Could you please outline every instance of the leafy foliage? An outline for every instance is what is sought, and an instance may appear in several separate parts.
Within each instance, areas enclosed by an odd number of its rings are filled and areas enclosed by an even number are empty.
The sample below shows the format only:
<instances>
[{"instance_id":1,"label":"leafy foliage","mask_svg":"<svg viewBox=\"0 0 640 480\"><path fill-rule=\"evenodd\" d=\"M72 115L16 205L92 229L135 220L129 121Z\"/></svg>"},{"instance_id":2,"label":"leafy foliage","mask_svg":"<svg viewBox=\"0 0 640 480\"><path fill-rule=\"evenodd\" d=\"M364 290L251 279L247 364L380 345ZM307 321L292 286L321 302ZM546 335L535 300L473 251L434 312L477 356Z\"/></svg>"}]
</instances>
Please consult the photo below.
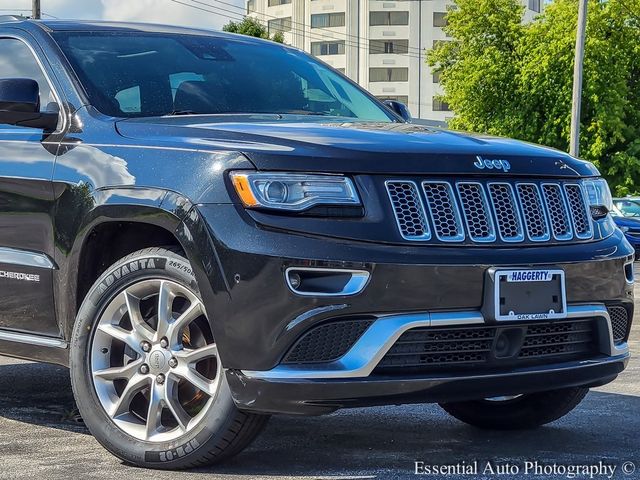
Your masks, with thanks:
<instances>
[{"instance_id":1,"label":"leafy foliage","mask_svg":"<svg viewBox=\"0 0 640 480\"><path fill-rule=\"evenodd\" d=\"M455 128L513 137L568 150L570 134L572 90L578 0L556 0L547 6L543 15L530 24L522 24L523 8L518 0L457 0L457 7L449 12L446 30L453 40L437 46L428 53L428 63L439 71L445 93L443 98L457 114L450 124ZM640 0L590 0L586 44L582 112L581 153L584 158L597 164L618 195L640 192Z\"/></svg>"},{"instance_id":2,"label":"leafy foliage","mask_svg":"<svg viewBox=\"0 0 640 480\"><path fill-rule=\"evenodd\" d=\"M277 32L272 36L270 36L268 30L264 25L254 18L250 17L245 17L242 21L238 22L231 21L223 26L223 31L233 33L241 34L254 37L272 40L279 43L284 43L284 36L282 32Z\"/></svg>"}]
</instances>

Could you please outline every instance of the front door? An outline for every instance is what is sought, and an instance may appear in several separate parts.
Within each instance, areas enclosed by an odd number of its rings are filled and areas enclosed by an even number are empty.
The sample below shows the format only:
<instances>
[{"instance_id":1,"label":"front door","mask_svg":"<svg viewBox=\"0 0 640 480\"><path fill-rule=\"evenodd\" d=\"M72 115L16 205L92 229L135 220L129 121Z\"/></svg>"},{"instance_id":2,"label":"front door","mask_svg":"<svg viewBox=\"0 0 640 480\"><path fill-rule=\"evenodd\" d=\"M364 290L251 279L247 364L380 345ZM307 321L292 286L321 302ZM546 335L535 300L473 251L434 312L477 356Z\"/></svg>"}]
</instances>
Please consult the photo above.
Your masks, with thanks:
<instances>
[{"instance_id":1,"label":"front door","mask_svg":"<svg viewBox=\"0 0 640 480\"><path fill-rule=\"evenodd\" d=\"M3 332L17 332L57 337L61 334L55 318L53 295L53 278L56 267L53 261L54 250L52 173L57 149L56 136L44 135L42 129L38 129L0 124L0 340ZM12 37L5 37L0 34L0 78L29 78L37 81L40 88L41 110L56 111L60 107L53 88L33 51L25 41Z\"/></svg>"}]
</instances>

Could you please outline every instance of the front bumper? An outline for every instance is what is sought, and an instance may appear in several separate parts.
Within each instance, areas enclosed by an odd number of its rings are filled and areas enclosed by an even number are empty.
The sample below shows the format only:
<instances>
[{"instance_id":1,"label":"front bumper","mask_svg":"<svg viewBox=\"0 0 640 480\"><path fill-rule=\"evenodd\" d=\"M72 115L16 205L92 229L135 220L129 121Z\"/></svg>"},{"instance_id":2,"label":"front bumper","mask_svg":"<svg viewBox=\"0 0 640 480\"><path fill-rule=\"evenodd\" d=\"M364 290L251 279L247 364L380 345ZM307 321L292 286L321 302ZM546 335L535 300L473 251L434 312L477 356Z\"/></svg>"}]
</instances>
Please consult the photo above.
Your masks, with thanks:
<instances>
[{"instance_id":1,"label":"front bumper","mask_svg":"<svg viewBox=\"0 0 640 480\"><path fill-rule=\"evenodd\" d=\"M569 307L568 319L589 319L594 322L598 340L597 350L588 360L574 361L558 361L531 366L512 367L515 363L498 359L492 366L475 365L465 370L438 374L435 367L431 373L396 375L386 375L375 368L403 333L417 328L468 327L486 324L480 312L449 312L384 316L376 320L344 356L332 362L307 364L282 364L268 371L228 371L227 375L237 405L243 409L264 412L311 415L327 413L339 408L404 403L448 402L536 392L571 387L592 387L611 382L625 368L629 355L627 342L615 341L611 318L605 305L580 305ZM501 326L505 331L520 327L516 326Z\"/></svg>"},{"instance_id":2,"label":"front bumper","mask_svg":"<svg viewBox=\"0 0 640 480\"><path fill-rule=\"evenodd\" d=\"M200 206L189 217L190 231L203 231L200 250L206 252L203 271L196 271L222 359L235 401L241 408L255 411L310 414L322 413L346 406L411 402L447 401L530 392L579 385L594 385L609 382L624 368L628 355L626 344L611 342L611 324L605 305L626 305L632 312L633 286L624 275L634 251L618 230L604 240L576 245L493 248L430 247L386 245L307 236L260 228L235 205ZM606 329L598 354L586 359L484 372L471 369L453 375L424 373L389 377L373 373L377 362L405 329L462 320L477 325L486 323L481 314L486 271L494 266L541 267L561 268L566 274L567 303L579 314L594 316ZM367 317L376 323L360 340L380 337L363 349L353 349L337 363L300 366L282 365L282 361L301 336L314 327L330 321ZM351 296L297 296L285 282L285 272L292 267L350 269L369 272L370 278L364 292Z\"/></svg>"},{"instance_id":3,"label":"front bumper","mask_svg":"<svg viewBox=\"0 0 640 480\"><path fill-rule=\"evenodd\" d=\"M319 415L329 413L341 408L416 403L431 403L461 401L538 392L570 387L595 387L611 382L624 370L628 361L629 353L612 357L605 357L589 361L547 365L543 368L529 368L503 373L479 375L471 373L467 375L431 377L333 379L321 380L317 379L301 380L251 378L238 371L227 371L227 378L237 405L242 409L256 412L301 415Z\"/></svg>"}]
</instances>

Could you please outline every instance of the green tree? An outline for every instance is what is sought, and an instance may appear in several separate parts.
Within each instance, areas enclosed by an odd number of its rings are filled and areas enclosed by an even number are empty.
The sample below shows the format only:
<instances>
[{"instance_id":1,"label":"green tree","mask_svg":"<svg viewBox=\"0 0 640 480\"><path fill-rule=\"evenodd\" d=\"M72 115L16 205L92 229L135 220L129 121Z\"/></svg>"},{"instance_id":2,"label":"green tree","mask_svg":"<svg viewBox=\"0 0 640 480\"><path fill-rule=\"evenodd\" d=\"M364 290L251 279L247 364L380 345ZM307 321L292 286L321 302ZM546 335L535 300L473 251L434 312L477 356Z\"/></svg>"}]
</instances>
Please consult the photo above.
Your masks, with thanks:
<instances>
[{"instance_id":1,"label":"green tree","mask_svg":"<svg viewBox=\"0 0 640 480\"><path fill-rule=\"evenodd\" d=\"M282 32L277 32L272 36L270 36L268 30L264 25L254 18L250 17L245 17L242 21L238 22L231 21L223 26L223 31L233 33L241 34L254 37L272 40L279 43L284 43L284 36Z\"/></svg>"},{"instance_id":2,"label":"green tree","mask_svg":"<svg viewBox=\"0 0 640 480\"><path fill-rule=\"evenodd\" d=\"M543 15L530 24L522 24L523 8L518 0L457 0L457 8L449 11L447 31L454 41L437 46L428 53L428 63L440 71L445 100L456 113L451 127L513 137L567 150L570 136L572 81L578 6L576 0L556 0L547 6ZM581 144L581 153L583 157L596 163L619 195L640 192L640 0L590 0L585 59Z\"/></svg>"}]
</instances>

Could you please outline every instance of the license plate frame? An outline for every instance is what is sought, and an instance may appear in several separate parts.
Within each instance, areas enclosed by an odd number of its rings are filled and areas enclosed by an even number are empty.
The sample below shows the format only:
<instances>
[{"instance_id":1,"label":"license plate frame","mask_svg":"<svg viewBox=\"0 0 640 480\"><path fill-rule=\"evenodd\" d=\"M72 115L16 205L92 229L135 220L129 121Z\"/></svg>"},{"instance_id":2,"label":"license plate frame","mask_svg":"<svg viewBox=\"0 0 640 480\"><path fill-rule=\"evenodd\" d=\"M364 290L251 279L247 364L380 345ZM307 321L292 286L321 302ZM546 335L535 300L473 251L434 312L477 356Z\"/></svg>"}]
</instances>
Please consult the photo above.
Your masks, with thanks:
<instances>
[{"instance_id":1,"label":"license plate frame","mask_svg":"<svg viewBox=\"0 0 640 480\"><path fill-rule=\"evenodd\" d=\"M501 322L526 321L539 321L563 319L567 318L565 273L562 269L552 268L550 269L514 269L496 270L494 274L494 309L496 321ZM530 306L539 302L542 308ZM521 303L523 307L515 307L513 303Z\"/></svg>"}]
</instances>

